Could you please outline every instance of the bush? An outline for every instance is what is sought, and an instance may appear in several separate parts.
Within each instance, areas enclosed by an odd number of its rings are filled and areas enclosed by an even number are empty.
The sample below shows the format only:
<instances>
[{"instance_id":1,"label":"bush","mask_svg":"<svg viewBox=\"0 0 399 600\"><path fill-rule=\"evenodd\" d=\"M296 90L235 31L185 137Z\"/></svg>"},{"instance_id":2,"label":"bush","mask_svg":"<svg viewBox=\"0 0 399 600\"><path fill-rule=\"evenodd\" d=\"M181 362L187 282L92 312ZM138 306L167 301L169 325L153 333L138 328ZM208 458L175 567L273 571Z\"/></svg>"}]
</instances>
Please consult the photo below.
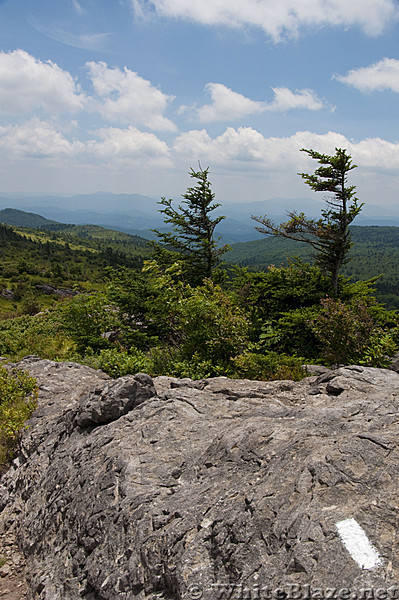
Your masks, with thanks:
<instances>
[{"instance_id":1,"label":"bush","mask_svg":"<svg viewBox=\"0 0 399 600\"><path fill-rule=\"evenodd\" d=\"M0 354L16 360L20 359L24 356L31 354L35 354L39 355L43 358L54 359L67 359L72 351L75 349L75 343L64 333L59 314L56 309L40 315L30 316L24 316L5 320L0 322Z\"/></svg>"},{"instance_id":2,"label":"bush","mask_svg":"<svg viewBox=\"0 0 399 600\"><path fill-rule=\"evenodd\" d=\"M40 303L33 293L28 293L23 299L20 306L19 311L22 315L26 314L27 315L34 315L40 312L41 308Z\"/></svg>"},{"instance_id":3,"label":"bush","mask_svg":"<svg viewBox=\"0 0 399 600\"><path fill-rule=\"evenodd\" d=\"M68 336L73 339L77 346L78 352L84 353L89 348L96 351L109 346L109 342L101 335L118 327L118 322L115 308L110 302L106 295L100 292L89 294L80 294L69 300L64 302L60 310L60 314L63 327Z\"/></svg>"},{"instance_id":4,"label":"bush","mask_svg":"<svg viewBox=\"0 0 399 600\"><path fill-rule=\"evenodd\" d=\"M256 380L282 380L286 379L299 381L308 375L302 366L305 359L298 357L293 357L274 352L270 352L266 354L260 354L249 349L238 356L232 361L236 370L233 377L242 378L246 378Z\"/></svg>"},{"instance_id":5,"label":"bush","mask_svg":"<svg viewBox=\"0 0 399 600\"><path fill-rule=\"evenodd\" d=\"M282 313L293 310L318 305L321 299L327 294L330 284L329 280L318 268L302 262L298 259L291 262L289 266L278 268L271 264L266 272L251 273L244 269L239 270L235 281L235 285L244 305L251 309L254 317L262 321L269 318L276 318Z\"/></svg>"},{"instance_id":6,"label":"bush","mask_svg":"<svg viewBox=\"0 0 399 600\"><path fill-rule=\"evenodd\" d=\"M389 357L397 350L397 344L394 338L395 332L391 332L382 326L382 319L381 306L368 306L363 300L355 299L346 304L338 299L327 298L321 301L322 310L316 318L311 323L312 328L321 345L322 356L329 362L334 364L361 364L378 367L383 367L389 364ZM385 310L386 315L390 314ZM380 323L377 321L380 316Z\"/></svg>"},{"instance_id":7,"label":"bush","mask_svg":"<svg viewBox=\"0 0 399 600\"><path fill-rule=\"evenodd\" d=\"M241 352L248 343L248 337L249 323L244 310L236 306L231 296L218 285L207 279L204 285L196 288L190 288L186 298L181 303L179 310L181 318L180 325L180 331L182 338L181 352L184 358L190 359L195 355L202 359L209 360L214 363L224 365L228 364L230 358Z\"/></svg>"},{"instance_id":8,"label":"bush","mask_svg":"<svg viewBox=\"0 0 399 600\"><path fill-rule=\"evenodd\" d=\"M152 374L152 360L143 352L136 349L130 349L129 353L125 351L118 350L117 348L102 349L97 355L87 355L82 359L77 360L94 368L103 370L111 376L115 378L130 374L141 372Z\"/></svg>"},{"instance_id":9,"label":"bush","mask_svg":"<svg viewBox=\"0 0 399 600\"><path fill-rule=\"evenodd\" d=\"M320 344L317 339L311 325L312 319L320 312L320 307L311 306L292 310L282 313L278 319L265 321L260 328L259 342L257 345L261 353L273 351L281 355L292 355L305 356L309 359L314 360L318 360Z\"/></svg>"},{"instance_id":10,"label":"bush","mask_svg":"<svg viewBox=\"0 0 399 600\"><path fill-rule=\"evenodd\" d=\"M154 376L161 375L183 378L187 377L194 380L217 376L231 376L232 370L231 365L225 365L215 364L211 359L207 359L201 354L195 353L189 358L185 358L179 349L171 347L166 347L162 348L154 348L149 351L149 356L152 362L152 371L149 373Z\"/></svg>"},{"instance_id":11,"label":"bush","mask_svg":"<svg viewBox=\"0 0 399 600\"><path fill-rule=\"evenodd\" d=\"M117 315L121 332L121 342L126 349L133 348L147 349L158 342L158 339L169 332L167 317L167 308L163 301L158 302L158 297L164 294L165 289L163 285L158 286L158 279L156 275L137 272L133 273L127 269L113 269L107 268L106 273L111 282L108 286L107 295L110 301L117 309Z\"/></svg>"},{"instance_id":12,"label":"bush","mask_svg":"<svg viewBox=\"0 0 399 600\"><path fill-rule=\"evenodd\" d=\"M37 397L38 393L36 381L23 371L15 370L11 372L7 371L4 367L0 367L0 469L2 470L8 461L12 458L13 452L19 440L20 433L24 426L25 421L30 417L37 405Z\"/></svg>"}]
</instances>

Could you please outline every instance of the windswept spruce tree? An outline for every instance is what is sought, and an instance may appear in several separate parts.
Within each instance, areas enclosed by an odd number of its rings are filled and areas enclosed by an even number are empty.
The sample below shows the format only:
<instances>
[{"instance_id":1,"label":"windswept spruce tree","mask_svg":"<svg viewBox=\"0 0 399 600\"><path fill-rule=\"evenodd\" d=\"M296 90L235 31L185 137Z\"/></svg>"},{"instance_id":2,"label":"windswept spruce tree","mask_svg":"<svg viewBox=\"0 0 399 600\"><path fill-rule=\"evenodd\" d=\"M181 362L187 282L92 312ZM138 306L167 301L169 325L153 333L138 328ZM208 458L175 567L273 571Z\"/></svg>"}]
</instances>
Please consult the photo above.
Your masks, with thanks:
<instances>
[{"instance_id":1,"label":"windswept spruce tree","mask_svg":"<svg viewBox=\"0 0 399 600\"><path fill-rule=\"evenodd\" d=\"M287 238L309 244L316 250L316 264L331 277L331 286L333 295L338 296L339 274L341 267L349 261L348 253L352 245L349 226L362 209L363 204L359 204L355 194L356 186L347 186L347 174L357 166L352 163L351 156L347 154L345 149L336 148L333 156L322 154L313 150L300 149L317 161L321 166L315 170L314 174L298 173L314 191L328 192L324 199L328 206L321 211L322 216L319 220L309 218L303 213L287 212L289 220L278 225L266 216L262 217L252 216L252 218L262 226L256 228L259 232Z\"/></svg>"},{"instance_id":2,"label":"windswept spruce tree","mask_svg":"<svg viewBox=\"0 0 399 600\"><path fill-rule=\"evenodd\" d=\"M172 207L173 200L163 197L159 203L165 208L159 210L164 216L164 223L172 225L172 232L161 232L153 230L166 247L179 252L179 259L183 260L187 267L188 278L191 284L200 284L206 278L210 278L221 257L228 249L227 245L220 247L218 243L219 239L214 239L214 229L225 217L220 215L212 219L209 214L221 204L213 202L215 195L211 190L211 185L208 179L209 168L204 170L200 167L199 171L190 170L190 176L199 181L195 187L189 187L183 196L184 200L177 208Z\"/></svg>"}]
</instances>

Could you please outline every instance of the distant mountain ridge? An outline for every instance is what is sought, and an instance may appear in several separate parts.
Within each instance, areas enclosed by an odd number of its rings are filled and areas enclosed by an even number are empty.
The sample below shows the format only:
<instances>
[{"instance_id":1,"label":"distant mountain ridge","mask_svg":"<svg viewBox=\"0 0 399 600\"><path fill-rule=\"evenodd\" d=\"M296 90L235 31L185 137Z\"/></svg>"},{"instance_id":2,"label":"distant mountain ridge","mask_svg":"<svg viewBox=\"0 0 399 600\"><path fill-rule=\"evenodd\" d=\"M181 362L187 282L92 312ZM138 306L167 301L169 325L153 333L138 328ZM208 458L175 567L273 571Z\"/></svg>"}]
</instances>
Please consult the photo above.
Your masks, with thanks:
<instances>
[{"instance_id":1,"label":"distant mountain ridge","mask_svg":"<svg viewBox=\"0 0 399 600\"><path fill-rule=\"evenodd\" d=\"M0 196L0 209L10 208L35 213L48 220L79 225L93 224L154 240L154 235L150 230L154 228L159 229L165 227L162 215L159 211L160 207L156 199L138 194L116 194L104 192L68 196L46 195L48 196L13 194ZM266 214L278 223L286 219L286 211L296 210L305 212L309 217L318 217L324 204L322 197L289 199L281 198L270 198L266 200L230 204L218 199L222 204L214 213L227 216L216 229L216 235L221 235L223 243L237 243L259 239L263 236L255 230L255 222L251 220L251 215L260 216ZM357 225L380 225L399 226L399 207L382 207L367 204L355 221ZM176 197L176 204L183 202L181 197Z\"/></svg>"}]
</instances>

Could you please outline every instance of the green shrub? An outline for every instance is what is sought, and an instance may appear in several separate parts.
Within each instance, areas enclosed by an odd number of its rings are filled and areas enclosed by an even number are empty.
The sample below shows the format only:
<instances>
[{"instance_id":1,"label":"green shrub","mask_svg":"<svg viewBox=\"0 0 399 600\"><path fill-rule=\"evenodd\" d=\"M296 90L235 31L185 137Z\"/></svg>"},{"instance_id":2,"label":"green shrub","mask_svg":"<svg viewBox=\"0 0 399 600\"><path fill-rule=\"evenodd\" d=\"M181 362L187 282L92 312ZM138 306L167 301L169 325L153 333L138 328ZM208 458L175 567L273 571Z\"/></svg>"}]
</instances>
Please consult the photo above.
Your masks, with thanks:
<instances>
[{"instance_id":1,"label":"green shrub","mask_svg":"<svg viewBox=\"0 0 399 600\"><path fill-rule=\"evenodd\" d=\"M130 349L130 353L114 348L100 350L98 354L87 355L82 359L77 360L94 368L103 370L111 376L117 378L129 374L134 374L140 372L152 374L152 361L145 353L137 349Z\"/></svg>"},{"instance_id":2,"label":"green shrub","mask_svg":"<svg viewBox=\"0 0 399 600\"><path fill-rule=\"evenodd\" d=\"M18 360L27 355L32 354L36 354L42 357L54 360L61 359L68 359L70 353L74 351L75 345L72 339L68 337L63 329L60 316L56 309L39 315L31 316L24 316L0 321L0 354L14 360Z\"/></svg>"},{"instance_id":3,"label":"green shrub","mask_svg":"<svg viewBox=\"0 0 399 600\"><path fill-rule=\"evenodd\" d=\"M98 350L109 346L109 342L101 336L102 334L115 329L118 324L116 308L110 302L106 295L102 293L97 292L89 294L80 294L62 304L59 312L61 319L62 327L68 335L77 345L78 352L83 353L89 348L93 350Z\"/></svg>"},{"instance_id":4,"label":"green shrub","mask_svg":"<svg viewBox=\"0 0 399 600\"><path fill-rule=\"evenodd\" d=\"M278 318L263 322L260 329L259 341L257 345L261 353L273 351L283 355L292 355L305 356L309 359L314 360L318 358L320 345L312 328L311 324L312 320L320 312L320 307L311 306L296 309L282 313Z\"/></svg>"},{"instance_id":5,"label":"green shrub","mask_svg":"<svg viewBox=\"0 0 399 600\"><path fill-rule=\"evenodd\" d=\"M168 283L158 285L160 278L156 275L138 272L133 273L127 269L114 269L106 268L107 276L110 280L107 291L107 295L111 303L116 307L122 344L127 350L131 347L135 348L146 349L158 343L159 337L167 336L170 330L170 324L168 318L168 308L165 304L164 298ZM158 300L161 295L162 299Z\"/></svg>"},{"instance_id":6,"label":"green shrub","mask_svg":"<svg viewBox=\"0 0 399 600\"><path fill-rule=\"evenodd\" d=\"M183 378L187 377L195 380L222 375L227 376L231 375L232 370L230 365L226 365L214 363L211 359L206 359L201 353L195 353L189 358L185 358L181 351L176 348L170 347L158 348L150 349L148 354L152 362L152 371L149 373L154 376L161 375Z\"/></svg>"},{"instance_id":7,"label":"green shrub","mask_svg":"<svg viewBox=\"0 0 399 600\"><path fill-rule=\"evenodd\" d=\"M181 350L183 358L188 359L197 356L203 360L210 361L215 364L228 365L230 358L242 351L248 343L249 321L243 309L236 305L232 296L210 280L206 280L203 286L190 289L186 297L179 306L180 320L179 328L182 339Z\"/></svg>"},{"instance_id":8,"label":"green shrub","mask_svg":"<svg viewBox=\"0 0 399 600\"><path fill-rule=\"evenodd\" d=\"M261 354L248 349L240 355L234 358L233 362L235 369L234 377L241 378L246 378L256 380L282 380L286 379L298 381L307 376L306 372L302 366L305 361L304 358L288 356L284 354L279 354L275 352L269 352L265 354Z\"/></svg>"},{"instance_id":9,"label":"green shrub","mask_svg":"<svg viewBox=\"0 0 399 600\"><path fill-rule=\"evenodd\" d=\"M25 421L30 417L37 404L37 397L38 393L36 381L23 371L17 370L10 372L3 367L0 367L0 469L3 469L5 465L12 457L13 451L18 442L21 430L24 428Z\"/></svg>"},{"instance_id":10,"label":"green shrub","mask_svg":"<svg viewBox=\"0 0 399 600\"><path fill-rule=\"evenodd\" d=\"M390 363L388 358L397 350L397 343L395 339L397 332L389 330L382 325L384 308L377 306L368 306L363 300L353 299L350 303L345 303L338 299L327 298L321 301L322 310L311 323L312 328L321 345L321 354L328 362L338 364L362 364L370 366L383 367Z\"/></svg>"},{"instance_id":11,"label":"green shrub","mask_svg":"<svg viewBox=\"0 0 399 600\"><path fill-rule=\"evenodd\" d=\"M41 308L40 303L33 293L28 293L22 300L21 305L20 303L19 311L22 315L26 314L27 315L34 315L40 312Z\"/></svg>"},{"instance_id":12,"label":"green shrub","mask_svg":"<svg viewBox=\"0 0 399 600\"><path fill-rule=\"evenodd\" d=\"M330 285L328 277L323 274L320 269L296 259L291 262L288 267L281 267L269 266L266 272L258 272L252 273L244 269L238 270L238 275L235 280L234 284L244 306L251 310L253 317L261 321L272 318L277 318L280 314L293 310L311 306L318 305L320 301L327 294Z\"/></svg>"}]
</instances>

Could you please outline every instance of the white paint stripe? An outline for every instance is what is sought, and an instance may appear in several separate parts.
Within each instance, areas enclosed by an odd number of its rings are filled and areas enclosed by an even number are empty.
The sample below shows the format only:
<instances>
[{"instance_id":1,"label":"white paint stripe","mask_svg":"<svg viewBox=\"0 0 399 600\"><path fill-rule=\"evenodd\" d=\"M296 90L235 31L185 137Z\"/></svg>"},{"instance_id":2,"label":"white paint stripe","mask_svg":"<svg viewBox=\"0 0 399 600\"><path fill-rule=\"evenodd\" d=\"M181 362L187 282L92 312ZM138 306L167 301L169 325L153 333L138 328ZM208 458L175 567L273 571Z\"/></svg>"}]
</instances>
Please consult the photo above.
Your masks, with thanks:
<instances>
[{"instance_id":1,"label":"white paint stripe","mask_svg":"<svg viewBox=\"0 0 399 600\"><path fill-rule=\"evenodd\" d=\"M362 569L372 569L382 564L382 560L379 554L368 539L366 534L360 525L352 518L336 523L339 535L344 545L352 557Z\"/></svg>"}]
</instances>

